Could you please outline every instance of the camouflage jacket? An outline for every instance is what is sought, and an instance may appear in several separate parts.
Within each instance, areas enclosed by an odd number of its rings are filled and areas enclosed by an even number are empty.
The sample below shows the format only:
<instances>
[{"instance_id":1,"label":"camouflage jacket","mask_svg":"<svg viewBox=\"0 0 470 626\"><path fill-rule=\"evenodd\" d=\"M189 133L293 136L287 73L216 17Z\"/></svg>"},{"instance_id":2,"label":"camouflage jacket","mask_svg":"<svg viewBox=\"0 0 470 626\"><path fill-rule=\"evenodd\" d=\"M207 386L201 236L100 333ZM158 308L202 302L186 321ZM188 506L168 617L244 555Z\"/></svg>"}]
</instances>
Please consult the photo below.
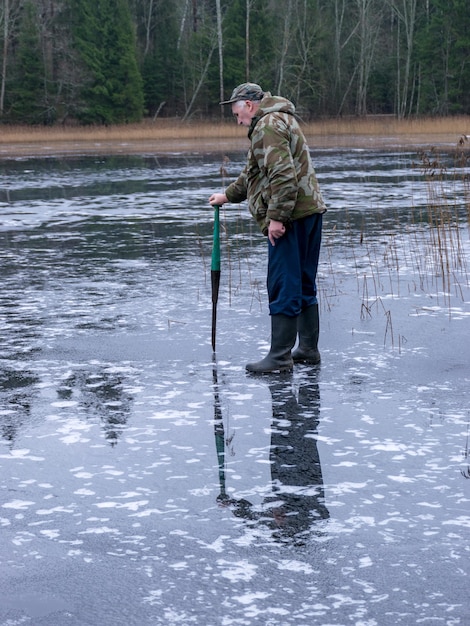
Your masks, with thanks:
<instances>
[{"instance_id":1,"label":"camouflage jacket","mask_svg":"<svg viewBox=\"0 0 470 626\"><path fill-rule=\"evenodd\" d=\"M227 199L231 202L237 203L248 199L249 209L263 233L266 234L270 219L283 222L287 227L290 222L307 216L314 213L322 213L326 210L304 135L294 115L296 107L288 100L278 96L272 96L268 91L261 101L260 106L250 126L248 136L251 142L246 164L238 179L229 185L226 190Z\"/></svg>"}]
</instances>

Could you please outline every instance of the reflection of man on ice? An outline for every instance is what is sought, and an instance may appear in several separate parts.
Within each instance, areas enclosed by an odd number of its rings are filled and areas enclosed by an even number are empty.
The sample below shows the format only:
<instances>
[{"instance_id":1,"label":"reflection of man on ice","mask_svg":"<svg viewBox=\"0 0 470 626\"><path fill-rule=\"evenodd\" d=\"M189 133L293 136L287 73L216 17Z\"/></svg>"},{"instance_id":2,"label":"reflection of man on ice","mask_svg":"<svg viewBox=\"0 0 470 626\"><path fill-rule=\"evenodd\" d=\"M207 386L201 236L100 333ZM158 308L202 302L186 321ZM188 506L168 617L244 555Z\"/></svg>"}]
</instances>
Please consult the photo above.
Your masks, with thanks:
<instances>
[{"instance_id":1,"label":"reflection of man on ice","mask_svg":"<svg viewBox=\"0 0 470 626\"><path fill-rule=\"evenodd\" d=\"M316 438L316 434L319 421L320 398L316 375L314 371L305 373L305 378L301 380L297 395L295 394L291 376L272 378L268 383L272 399L272 422L270 431L269 456L270 479L268 490L265 483L254 485L252 490L226 493L225 484L225 474L221 474L221 492L218 499L220 503L229 506L237 517L248 519L251 527L258 527L261 523L273 530L277 539L300 539L302 535L307 535L318 520L329 518L329 513L324 502L323 480ZM219 443L221 434L219 421Z\"/></svg>"}]
</instances>

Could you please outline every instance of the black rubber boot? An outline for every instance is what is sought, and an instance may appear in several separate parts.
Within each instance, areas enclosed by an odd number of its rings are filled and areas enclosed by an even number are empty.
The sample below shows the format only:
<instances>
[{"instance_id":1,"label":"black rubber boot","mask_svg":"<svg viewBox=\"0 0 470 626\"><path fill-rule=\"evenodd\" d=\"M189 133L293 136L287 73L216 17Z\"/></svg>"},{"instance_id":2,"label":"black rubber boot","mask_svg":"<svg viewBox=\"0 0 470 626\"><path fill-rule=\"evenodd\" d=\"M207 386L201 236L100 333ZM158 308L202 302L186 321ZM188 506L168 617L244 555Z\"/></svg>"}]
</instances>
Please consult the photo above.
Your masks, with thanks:
<instances>
[{"instance_id":1,"label":"black rubber boot","mask_svg":"<svg viewBox=\"0 0 470 626\"><path fill-rule=\"evenodd\" d=\"M259 362L246 364L246 370L252 373L264 373L290 371L293 367L293 361L291 351L295 343L297 332L297 317L290 317L280 314L271 316L271 347L267 356Z\"/></svg>"},{"instance_id":2,"label":"black rubber boot","mask_svg":"<svg viewBox=\"0 0 470 626\"><path fill-rule=\"evenodd\" d=\"M299 337L299 344L292 354L294 362L314 364L319 364L321 359L318 349L319 327L319 315L318 304L315 304L303 310L297 319L297 326Z\"/></svg>"}]
</instances>

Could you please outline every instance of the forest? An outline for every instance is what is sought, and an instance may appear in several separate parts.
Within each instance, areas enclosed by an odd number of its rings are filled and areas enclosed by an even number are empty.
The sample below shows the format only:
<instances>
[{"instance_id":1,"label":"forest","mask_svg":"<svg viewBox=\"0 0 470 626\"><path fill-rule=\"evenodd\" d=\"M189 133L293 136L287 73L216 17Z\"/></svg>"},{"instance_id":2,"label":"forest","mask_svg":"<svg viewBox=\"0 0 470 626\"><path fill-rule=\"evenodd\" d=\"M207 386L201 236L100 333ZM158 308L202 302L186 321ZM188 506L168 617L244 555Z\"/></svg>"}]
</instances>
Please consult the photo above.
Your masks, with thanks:
<instances>
[{"instance_id":1,"label":"forest","mask_svg":"<svg viewBox=\"0 0 470 626\"><path fill-rule=\"evenodd\" d=\"M468 0L0 0L0 49L1 53L0 122L4 124L64 125L100 125L121 124L162 117L183 119L220 119L231 112L218 104L238 84L248 80L259 84L266 90L291 98L303 118L386 115L398 118L461 115L470 114L470 13Z\"/></svg>"}]
</instances>

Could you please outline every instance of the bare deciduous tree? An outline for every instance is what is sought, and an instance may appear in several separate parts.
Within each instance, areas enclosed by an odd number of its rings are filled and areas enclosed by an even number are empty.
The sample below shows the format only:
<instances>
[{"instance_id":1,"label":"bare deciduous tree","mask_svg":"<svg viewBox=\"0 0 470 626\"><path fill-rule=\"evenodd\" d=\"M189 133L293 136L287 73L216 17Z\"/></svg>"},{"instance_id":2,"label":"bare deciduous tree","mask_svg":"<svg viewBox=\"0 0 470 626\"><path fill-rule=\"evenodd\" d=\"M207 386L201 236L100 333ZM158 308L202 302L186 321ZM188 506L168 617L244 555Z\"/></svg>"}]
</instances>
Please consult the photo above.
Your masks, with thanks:
<instances>
[{"instance_id":1,"label":"bare deciduous tree","mask_svg":"<svg viewBox=\"0 0 470 626\"><path fill-rule=\"evenodd\" d=\"M2 70L2 74L0 90L0 114L3 115L4 111L4 106L6 83L9 40L10 12L9 0L4 0L3 12L2 16L3 24L3 47Z\"/></svg>"},{"instance_id":2,"label":"bare deciduous tree","mask_svg":"<svg viewBox=\"0 0 470 626\"><path fill-rule=\"evenodd\" d=\"M224 89L223 66L223 41L222 24L222 20L221 5L220 0L216 0L217 33L218 48L219 56L219 91L220 101L224 101ZM224 118L224 108L221 104L221 117Z\"/></svg>"},{"instance_id":3,"label":"bare deciduous tree","mask_svg":"<svg viewBox=\"0 0 470 626\"><path fill-rule=\"evenodd\" d=\"M392 8L398 19L397 38L397 113L398 117L404 117L408 111L409 105L411 74L411 66L414 43L417 5L417 0L389 0ZM403 25L404 35L404 63L402 63L401 44L401 30L400 25Z\"/></svg>"},{"instance_id":4,"label":"bare deciduous tree","mask_svg":"<svg viewBox=\"0 0 470 626\"><path fill-rule=\"evenodd\" d=\"M356 75L356 69L352 72L346 88L343 87L343 58L344 52L359 27L359 23L351 24L347 21L346 9L348 0L334 0L334 75L334 93L336 97L336 101L340 101L337 113L341 115L344 104L349 94ZM340 93L342 88L344 93Z\"/></svg>"},{"instance_id":5,"label":"bare deciduous tree","mask_svg":"<svg viewBox=\"0 0 470 626\"><path fill-rule=\"evenodd\" d=\"M0 115L3 116L5 108L5 102L7 79L8 71L9 53L10 45L21 4L21 0L3 0L2 12L0 14L0 25L2 22L2 31L3 35L2 50L1 75L0 92Z\"/></svg>"},{"instance_id":6,"label":"bare deciduous tree","mask_svg":"<svg viewBox=\"0 0 470 626\"><path fill-rule=\"evenodd\" d=\"M291 35L291 26L292 4L292 0L288 0L284 15L282 43L281 47L278 71L278 76L276 88L278 93L282 93L284 79L285 67Z\"/></svg>"},{"instance_id":7,"label":"bare deciduous tree","mask_svg":"<svg viewBox=\"0 0 470 626\"><path fill-rule=\"evenodd\" d=\"M217 45L217 39L214 37L213 43L210 48L206 60L205 64L201 71L197 85L193 92L191 99L186 109L185 113L183 117L183 122L190 116L192 109L197 97L200 90L203 85L207 75L210 65L213 53Z\"/></svg>"},{"instance_id":8,"label":"bare deciduous tree","mask_svg":"<svg viewBox=\"0 0 470 626\"><path fill-rule=\"evenodd\" d=\"M358 12L357 19L357 35L359 42L359 47L357 63L358 71L356 97L356 114L361 116L367 114L367 98L370 75L376 49L376 45L380 29L383 10L383 5L381 0L355 0Z\"/></svg>"},{"instance_id":9,"label":"bare deciduous tree","mask_svg":"<svg viewBox=\"0 0 470 626\"><path fill-rule=\"evenodd\" d=\"M318 71L318 55L323 24L323 20L319 11L312 13L312 4L307 0L299 0L293 5L292 28L292 50L289 68L289 95L298 102L301 98L301 94L308 92L317 94L323 90L317 81Z\"/></svg>"},{"instance_id":10,"label":"bare deciduous tree","mask_svg":"<svg viewBox=\"0 0 470 626\"><path fill-rule=\"evenodd\" d=\"M250 79L250 22L251 12L252 0L246 0L246 10L245 33L245 76L247 83Z\"/></svg>"}]
</instances>

